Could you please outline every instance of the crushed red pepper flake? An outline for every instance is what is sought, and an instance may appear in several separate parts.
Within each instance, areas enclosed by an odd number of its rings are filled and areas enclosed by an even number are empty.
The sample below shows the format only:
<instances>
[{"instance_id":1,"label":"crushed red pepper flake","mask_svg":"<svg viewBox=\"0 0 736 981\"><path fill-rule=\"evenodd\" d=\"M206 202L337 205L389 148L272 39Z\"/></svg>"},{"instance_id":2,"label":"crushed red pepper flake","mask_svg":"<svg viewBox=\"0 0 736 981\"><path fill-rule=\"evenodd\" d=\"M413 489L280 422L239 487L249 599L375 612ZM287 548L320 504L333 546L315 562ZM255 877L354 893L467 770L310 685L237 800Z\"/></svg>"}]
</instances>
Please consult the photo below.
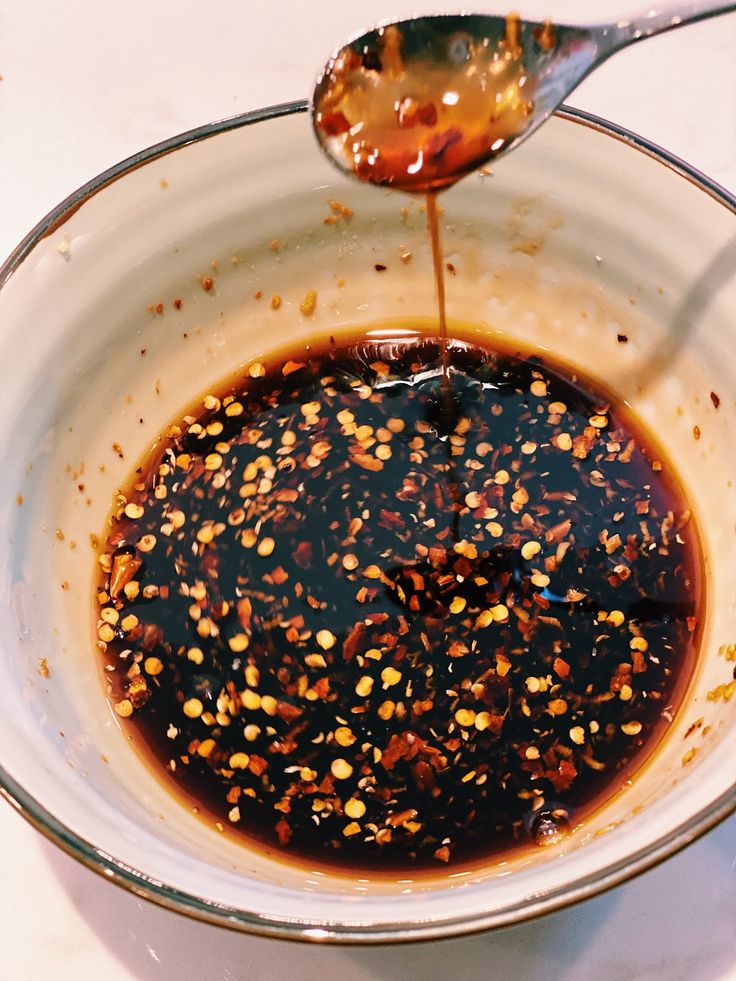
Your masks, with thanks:
<instances>
[{"instance_id":1,"label":"crushed red pepper flake","mask_svg":"<svg viewBox=\"0 0 736 981\"><path fill-rule=\"evenodd\" d=\"M638 757L697 646L701 600L697 593L698 542L690 514L661 466L661 455L615 403L557 365L459 345L452 350L457 411L449 416L439 397L438 349L433 342L357 344L316 343L280 358L253 362L235 387L204 397L199 415L179 421L118 502L101 552L97 632L117 717L139 727L170 778L188 790L215 825L296 855L359 867L389 861L401 866L451 864L564 833ZM712 691L712 701L736 695L733 682Z\"/></svg>"}]
</instances>

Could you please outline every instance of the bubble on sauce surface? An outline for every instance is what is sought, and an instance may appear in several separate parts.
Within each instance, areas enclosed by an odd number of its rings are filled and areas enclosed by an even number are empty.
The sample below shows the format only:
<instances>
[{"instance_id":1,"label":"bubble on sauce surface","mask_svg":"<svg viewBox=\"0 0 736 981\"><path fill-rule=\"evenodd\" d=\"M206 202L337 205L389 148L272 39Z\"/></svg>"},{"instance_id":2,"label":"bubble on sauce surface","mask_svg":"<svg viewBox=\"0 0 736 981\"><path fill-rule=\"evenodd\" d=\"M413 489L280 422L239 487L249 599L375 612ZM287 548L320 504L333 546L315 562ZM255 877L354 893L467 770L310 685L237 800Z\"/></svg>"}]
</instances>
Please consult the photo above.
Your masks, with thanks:
<instances>
[{"instance_id":1,"label":"bubble on sauce surface","mask_svg":"<svg viewBox=\"0 0 736 981\"><path fill-rule=\"evenodd\" d=\"M530 809L525 816L523 822L525 832L533 843L542 847L554 846L562 843L570 834L572 830L572 810L563 804L558 802L544 802L540 807Z\"/></svg>"}]
</instances>

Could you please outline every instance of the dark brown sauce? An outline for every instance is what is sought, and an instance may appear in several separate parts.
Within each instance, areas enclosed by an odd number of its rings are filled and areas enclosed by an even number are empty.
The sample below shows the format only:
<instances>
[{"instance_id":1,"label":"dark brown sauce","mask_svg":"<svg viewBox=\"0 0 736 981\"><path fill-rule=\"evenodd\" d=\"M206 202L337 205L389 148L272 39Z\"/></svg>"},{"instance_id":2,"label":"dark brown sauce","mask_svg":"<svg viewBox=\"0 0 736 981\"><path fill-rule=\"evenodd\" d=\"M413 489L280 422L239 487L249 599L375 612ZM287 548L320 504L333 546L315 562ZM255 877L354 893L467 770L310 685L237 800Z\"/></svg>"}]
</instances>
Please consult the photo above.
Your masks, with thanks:
<instances>
[{"instance_id":1,"label":"dark brown sauce","mask_svg":"<svg viewBox=\"0 0 736 981\"><path fill-rule=\"evenodd\" d=\"M451 395L448 352L444 270L441 237L438 217L437 192L428 192L426 196L427 221L433 261L433 267L438 313L438 330L440 341L440 354L443 385L448 395Z\"/></svg>"},{"instance_id":2,"label":"dark brown sauce","mask_svg":"<svg viewBox=\"0 0 736 981\"><path fill-rule=\"evenodd\" d=\"M671 465L653 438L614 396L559 362L509 350L487 350L454 337L446 350L452 387L449 407L442 393L441 345L430 339L371 342L363 335L281 352L208 397L170 429L136 472L117 505L104 551L98 629L113 703L155 768L206 820L295 861L377 872L450 868L490 859L517 847L553 843L612 795L655 749L691 678L706 608L698 530Z\"/></svg>"}]
</instances>

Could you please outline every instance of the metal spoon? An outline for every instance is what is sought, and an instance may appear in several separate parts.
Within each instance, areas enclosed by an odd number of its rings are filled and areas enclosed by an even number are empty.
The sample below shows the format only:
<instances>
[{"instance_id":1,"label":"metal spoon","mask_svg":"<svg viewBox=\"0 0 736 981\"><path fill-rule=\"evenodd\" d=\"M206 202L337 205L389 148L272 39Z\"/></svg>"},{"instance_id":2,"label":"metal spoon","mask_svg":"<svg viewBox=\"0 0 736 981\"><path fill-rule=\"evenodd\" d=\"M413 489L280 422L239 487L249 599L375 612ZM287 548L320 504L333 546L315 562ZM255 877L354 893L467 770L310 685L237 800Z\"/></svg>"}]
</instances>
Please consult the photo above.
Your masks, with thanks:
<instances>
[{"instance_id":1,"label":"metal spoon","mask_svg":"<svg viewBox=\"0 0 736 981\"><path fill-rule=\"evenodd\" d=\"M623 47L662 32L720 14L736 11L736 3L690 1L609 24L589 27L525 21L512 14L507 17L463 14L428 16L379 25L348 43L332 55L316 84L310 109L319 144L337 167L366 181L417 193L440 189L514 148L538 128L589 73Z\"/></svg>"}]
</instances>

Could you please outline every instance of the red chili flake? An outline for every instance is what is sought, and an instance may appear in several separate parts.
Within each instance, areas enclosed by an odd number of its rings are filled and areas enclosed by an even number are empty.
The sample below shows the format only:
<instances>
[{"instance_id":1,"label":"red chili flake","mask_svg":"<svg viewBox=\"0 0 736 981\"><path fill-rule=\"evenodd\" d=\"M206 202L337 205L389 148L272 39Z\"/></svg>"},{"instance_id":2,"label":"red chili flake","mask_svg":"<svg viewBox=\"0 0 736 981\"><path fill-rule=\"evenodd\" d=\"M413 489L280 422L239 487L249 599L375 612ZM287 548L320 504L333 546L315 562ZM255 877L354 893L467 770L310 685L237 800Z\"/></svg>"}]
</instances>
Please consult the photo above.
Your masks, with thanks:
<instances>
[{"instance_id":1,"label":"red chili flake","mask_svg":"<svg viewBox=\"0 0 736 981\"><path fill-rule=\"evenodd\" d=\"M383 752L381 763L385 770L391 771L400 759L413 760L427 743L410 730L404 733L392 735L386 748Z\"/></svg>"},{"instance_id":2,"label":"red chili flake","mask_svg":"<svg viewBox=\"0 0 736 981\"><path fill-rule=\"evenodd\" d=\"M312 687L313 687L320 699L325 699L329 693L330 689L330 681L326 676L317 680Z\"/></svg>"},{"instance_id":3,"label":"red chili flake","mask_svg":"<svg viewBox=\"0 0 736 981\"><path fill-rule=\"evenodd\" d=\"M455 574L465 578L469 577L473 570L473 566L467 558L460 556L453 564L453 570ZM448 576L448 584L454 581L455 577Z\"/></svg>"},{"instance_id":4,"label":"red chili flake","mask_svg":"<svg viewBox=\"0 0 736 981\"><path fill-rule=\"evenodd\" d=\"M448 150L458 143L462 141L463 135L461 130L457 128L451 128L443 132L432 135L426 145L424 153L424 160L433 163L439 163Z\"/></svg>"},{"instance_id":5,"label":"red chili flake","mask_svg":"<svg viewBox=\"0 0 736 981\"><path fill-rule=\"evenodd\" d=\"M250 757L248 769L256 776L261 776L268 768L268 762L262 757L253 753Z\"/></svg>"},{"instance_id":6,"label":"red chili flake","mask_svg":"<svg viewBox=\"0 0 736 981\"><path fill-rule=\"evenodd\" d=\"M591 427L586 427L583 433L574 437L573 442L573 456L578 459L586 459L595 445L596 435L596 430Z\"/></svg>"},{"instance_id":7,"label":"red chili flake","mask_svg":"<svg viewBox=\"0 0 736 981\"><path fill-rule=\"evenodd\" d=\"M288 360L282 367L282 375L286 377L295 372L305 367L305 364L302 362L297 362L292 360Z\"/></svg>"},{"instance_id":8,"label":"red chili flake","mask_svg":"<svg viewBox=\"0 0 736 981\"><path fill-rule=\"evenodd\" d=\"M429 126L434 126L437 122L437 111L435 105L432 103L427 103L419 107L418 114L419 122L424 125Z\"/></svg>"},{"instance_id":9,"label":"red chili flake","mask_svg":"<svg viewBox=\"0 0 736 981\"><path fill-rule=\"evenodd\" d=\"M565 679L570 675L570 665L564 660L562 658L556 657L553 663L553 669L560 678Z\"/></svg>"},{"instance_id":10,"label":"red chili flake","mask_svg":"<svg viewBox=\"0 0 736 981\"><path fill-rule=\"evenodd\" d=\"M391 826L397 828L409 821L413 821L417 817L418 813L415 808L407 808L388 816L387 821Z\"/></svg>"},{"instance_id":11,"label":"red chili flake","mask_svg":"<svg viewBox=\"0 0 736 981\"><path fill-rule=\"evenodd\" d=\"M251 627L252 607L251 601L246 597L238 601L237 606L237 613L239 622L245 631L249 631Z\"/></svg>"},{"instance_id":12,"label":"red chili flake","mask_svg":"<svg viewBox=\"0 0 736 981\"><path fill-rule=\"evenodd\" d=\"M112 567L109 590L112 598L116 598L123 589L125 585L133 579L142 565L142 560L130 553L121 553L114 556L112 563Z\"/></svg>"},{"instance_id":13,"label":"red chili flake","mask_svg":"<svg viewBox=\"0 0 736 981\"><path fill-rule=\"evenodd\" d=\"M691 616L686 619L688 631L692 633L695 631L697 624L697 617Z\"/></svg>"},{"instance_id":14,"label":"red chili flake","mask_svg":"<svg viewBox=\"0 0 736 981\"><path fill-rule=\"evenodd\" d=\"M617 339L619 343L627 343L629 339L627 335L622 333L617 334Z\"/></svg>"},{"instance_id":15,"label":"red chili flake","mask_svg":"<svg viewBox=\"0 0 736 981\"><path fill-rule=\"evenodd\" d=\"M701 728L703 724L703 719L699 718L689 726L683 738L687 739L695 732Z\"/></svg>"},{"instance_id":16,"label":"red chili flake","mask_svg":"<svg viewBox=\"0 0 736 981\"><path fill-rule=\"evenodd\" d=\"M567 538L570 532L572 525L571 520L567 519L555 525L545 533L545 539L547 543L560 542Z\"/></svg>"},{"instance_id":17,"label":"red chili flake","mask_svg":"<svg viewBox=\"0 0 736 981\"><path fill-rule=\"evenodd\" d=\"M163 629L155 624L146 624L143 628L142 634L141 647L148 652L152 651L163 639Z\"/></svg>"},{"instance_id":18,"label":"red chili flake","mask_svg":"<svg viewBox=\"0 0 736 981\"><path fill-rule=\"evenodd\" d=\"M419 104L416 99L409 96L402 99L397 110L399 126L403 128L412 128L417 125L434 126L437 121L437 111L435 105L430 102L423 104Z\"/></svg>"},{"instance_id":19,"label":"red chili flake","mask_svg":"<svg viewBox=\"0 0 736 981\"><path fill-rule=\"evenodd\" d=\"M356 164L354 170L355 175L361 180L373 180L380 183L385 172L384 159L380 155L376 158L365 151L362 151Z\"/></svg>"},{"instance_id":20,"label":"red chili flake","mask_svg":"<svg viewBox=\"0 0 736 981\"><path fill-rule=\"evenodd\" d=\"M394 649L398 639L396 634L388 632L380 635L378 638L378 644L389 649ZM402 645L402 646L395 649L393 655L395 662L402 659L406 652L406 647Z\"/></svg>"},{"instance_id":21,"label":"red chili flake","mask_svg":"<svg viewBox=\"0 0 736 981\"><path fill-rule=\"evenodd\" d=\"M699 426L694 424L693 429L693 435L695 439L695 440L699 440L701 436L701 431Z\"/></svg>"},{"instance_id":22,"label":"red chili flake","mask_svg":"<svg viewBox=\"0 0 736 981\"><path fill-rule=\"evenodd\" d=\"M364 623L358 622L347 635L343 643L342 651L344 660L349 662L354 658L361 648L363 639L366 632L366 627Z\"/></svg>"},{"instance_id":23,"label":"red chili flake","mask_svg":"<svg viewBox=\"0 0 736 981\"><path fill-rule=\"evenodd\" d=\"M629 685L631 681L631 673L626 666L623 669L620 665L616 670L611 679L609 687L611 692L619 692L624 685Z\"/></svg>"},{"instance_id":24,"label":"red chili flake","mask_svg":"<svg viewBox=\"0 0 736 981\"><path fill-rule=\"evenodd\" d=\"M290 755L296 750L297 746L295 739L290 734L280 739L276 738L269 746L269 752L274 753L279 753L285 755Z\"/></svg>"},{"instance_id":25,"label":"red chili flake","mask_svg":"<svg viewBox=\"0 0 736 981\"><path fill-rule=\"evenodd\" d=\"M281 699L277 701L276 711L278 716L284 721L290 723L294 721L303 714L304 710Z\"/></svg>"},{"instance_id":26,"label":"red chili flake","mask_svg":"<svg viewBox=\"0 0 736 981\"><path fill-rule=\"evenodd\" d=\"M386 271L387 267L385 264L381 263L376 263L374 267L375 271L379 272Z\"/></svg>"},{"instance_id":27,"label":"red chili flake","mask_svg":"<svg viewBox=\"0 0 736 981\"><path fill-rule=\"evenodd\" d=\"M490 716L490 720L486 731L495 736L500 736L501 734L505 718L505 714L492 713Z\"/></svg>"},{"instance_id":28,"label":"red chili flake","mask_svg":"<svg viewBox=\"0 0 736 981\"><path fill-rule=\"evenodd\" d=\"M303 569L309 569L312 564L312 546L310 542L305 541L298 544L293 557L296 565Z\"/></svg>"},{"instance_id":29,"label":"red chili flake","mask_svg":"<svg viewBox=\"0 0 736 981\"><path fill-rule=\"evenodd\" d=\"M540 48L544 51L550 51L556 46L556 34L555 29L551 21L547 20L539 27L536 27L533 31L533 36Z\"/></svg>"},{"instance_id":30,"label":"red chili flake","mask_svg":"<svg viewBox=\"0 0 736 981\"><path fill-rule=\"evenodd\" d=\"M462 640L455 640L450 643L447 653L451 657L456 658L465 656L469 651L468 647Z\"/></svg>"},{"instance_id":31,"label":"red chili flake","mask_svg":"<svg viewBox=\"0 0 736 981\"><path fill-rule=\"evenodd\" d=\"M552 784L556 792L562 792L569 789L577 775L577 770L573 763L566 760L561 760L556 770L550 769L545 771L544 775Z\"/></svg>"},{"instance_id":32,"label":"red chili flake","mask_svg":"<svg viewBox=\"0 0 736 981\"><path fill-rule=\"evenodd\" d=\"M330 795L334 793L334 781L331 775L327 774L320 783L318 787L319 792L326 795Z\"/></svg>"},{"instance_id":33,"label":"red chili flake","mask_svg":"<svg viewBox=\"0 0 736 981\"><path fill-rule=\"evenodd\" d=\"M425 577L412 569L404 569L404 575L411 580L412 588L417 592L422 592L425 588ZM407 625L406 629L408 629Z\"/></svg>"},{"instance_id":34,"label":"red chili flake","mask_svg":"<svg viewBox=\"0 0 736 981\"><path fill-rule=\"evenodd\" d=\"M717 393L711 390L710 397L715 409L718 409L720 405L721 400Z\"/></svg>"},{"instance_id":35,"label":"red chili flake","mask_svg":"<svg viewBox=\"0 0 736 981\"><path fill-rule=\"evenodd\" d=\"M317 127L328 136L339 136L349 131L351 125L343 113L338 111L329 113L318 114L316 122Z\"/></svg>"},{"instance_id":36,"label":"red chili flake","mask_svg":"<svg viewBox=\"0 0 736 981\"><path fill-rule=\"evenodd\" d=\"M283 816L275 825L274 829L278 837L279 842L282 846L288 844L292 836L292 828Z\"/></svg>"},{"instance_id":37,"label":"red chili flake","mask_svg":"<svg viewBox=\"0 0 736 981\"><path fill-rule=\"evenodd\" d=\"M624 558L630 563L634 563L637 559L639 555L639 548L636 542L636 536L632 536L633 540L628 541L623 553Z\"/></svg>"},{"instance_id":38,"label":"red chili flake","mask_svg":"<svg viewBox=\"0 0 736 981\"><path fill-rule=\"evenodd\" d=\"M631 657L633 669L633 673L644 673L647 669L646 660L643 653L640 651L631 651Z\"/></svg>"},{"instance_id":39,"label":"red chili flake","mask_svg":"<svg viewBox=\"0 0 736 981\"><path fill-rule=\"evenodd\" d=\"M386 613L368 613L365 619L371 622L372 624L377 625L381 624L385 622L389 619L389 615Z\"/></svg>"},{"instance_id":40,"label":"red chili flake","mask_svg":"<svg viewBox=\"0 0 736 981\"><path fill-rule=\"evenodd\" d=\"M182 301L180 298L176 298L173 302L173 306L179 311L182 307Z\"/></svg>"},{"instance_id":41,"label":"red chili flake","mask_svg":"<svg viewBox=\"0 0 736 981\"><path fill-rule=\"evenodd\" d=\"M228 610L224 605L224 601L220 600L212 603L211 611L213 619L220 620L227 614Z\"/></svg>"}]
</instances>

